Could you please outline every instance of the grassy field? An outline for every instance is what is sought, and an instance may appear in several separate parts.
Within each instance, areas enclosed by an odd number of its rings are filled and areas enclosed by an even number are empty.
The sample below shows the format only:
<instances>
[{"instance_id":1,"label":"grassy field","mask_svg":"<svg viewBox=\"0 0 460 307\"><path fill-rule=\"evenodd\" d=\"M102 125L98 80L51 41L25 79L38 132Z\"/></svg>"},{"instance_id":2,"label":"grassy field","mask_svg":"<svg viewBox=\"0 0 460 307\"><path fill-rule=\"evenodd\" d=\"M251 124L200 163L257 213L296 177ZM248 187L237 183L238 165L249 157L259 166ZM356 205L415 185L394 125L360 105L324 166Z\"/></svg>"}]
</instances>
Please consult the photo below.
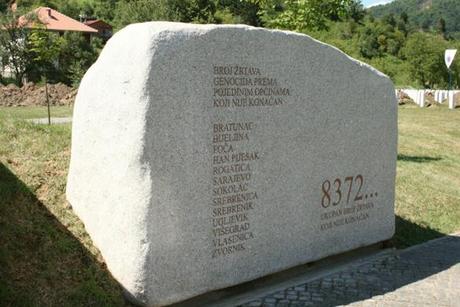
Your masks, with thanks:
<instances>
[{"instance_id":1,"label":"grassy field","mask_svg":"<svg viewBox=\"0 0 460 307\"><path fill-rule=\"evenodd\" d=\"M0 107L0 119L4 120L8 118L20 119L41 118L47 118L48 115L46 107L34 106L29 107ZM65 117L72 116L72 111L73 111L71 106L52 106L50 109L50 113L52 117Z\"/></svg>"},{"instance_id":2,"label":"grassy field","mask_svg":"<svg viewBox=\"0 0 460 307\"><path fill-rule=\"evenodd\" d=\"M46 117L46 108L0 108L0 306L128 306L122 297L120 288L106 269L99 253L93 246L82 225L64 199L67 170L70 154L71 125L33 125L21 119L27 118ZM397 232L392 242L398 247L405 247L460 230L460 109L452 111L442 107L434 107L423 109L408 106L399 108L399 144L396 213ZM53 116L67 116L72 113L68 106L52 109Z\"/></svg>"},{"instance_id":3,"label":"grassy field","mask_svg":"<svg viewBox=\"0 0 460 307\"><path fill-rule=\"evenodd\" d=\"M399 108L399 140L396 194L397 229L394 241L397 247L402 247L412 245L445 234L460 230L460 109L450 110L445 107L432 107L423 109L413 106Z\"/></svg>"},{"instance_id":4,"label":"grassy field","mask_svg":"<svg viewBox=\"0 0 460 307\"><path fill-rule=\"evenodd\" d=\"M46 117L46 108L0 108L0 306L122 306L126 305L120 288L105 268L99 253L93 246L81 223L65 201L65 190L67 171L70 155L71 125L34 125L21 119L27 118ZM52 110L54 116L66 116L71 114L69 107L59 107Z\"/></svg>"}]
</instances>

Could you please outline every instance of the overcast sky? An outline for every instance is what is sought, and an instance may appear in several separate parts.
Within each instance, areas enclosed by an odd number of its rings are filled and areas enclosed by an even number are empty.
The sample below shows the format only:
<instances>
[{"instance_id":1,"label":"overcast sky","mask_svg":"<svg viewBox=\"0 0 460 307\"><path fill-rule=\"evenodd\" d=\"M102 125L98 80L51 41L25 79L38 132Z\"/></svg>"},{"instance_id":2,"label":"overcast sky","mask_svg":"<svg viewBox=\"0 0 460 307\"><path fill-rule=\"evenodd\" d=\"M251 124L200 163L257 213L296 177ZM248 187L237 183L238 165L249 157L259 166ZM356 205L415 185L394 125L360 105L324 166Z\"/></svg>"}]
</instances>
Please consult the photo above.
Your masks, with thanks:
<instances>
[{"instance_id":1,"label":"overcast sky","mask_svg":"<svg viewBox=\"0 0 460 307\"><path fill-rule=\"evenodd\" d=\"M385 4L393 1L391 0L362 0L362 5L363 3L364 7L368 7L377 5L381 4Z\"/></svg>"}]
</instances>

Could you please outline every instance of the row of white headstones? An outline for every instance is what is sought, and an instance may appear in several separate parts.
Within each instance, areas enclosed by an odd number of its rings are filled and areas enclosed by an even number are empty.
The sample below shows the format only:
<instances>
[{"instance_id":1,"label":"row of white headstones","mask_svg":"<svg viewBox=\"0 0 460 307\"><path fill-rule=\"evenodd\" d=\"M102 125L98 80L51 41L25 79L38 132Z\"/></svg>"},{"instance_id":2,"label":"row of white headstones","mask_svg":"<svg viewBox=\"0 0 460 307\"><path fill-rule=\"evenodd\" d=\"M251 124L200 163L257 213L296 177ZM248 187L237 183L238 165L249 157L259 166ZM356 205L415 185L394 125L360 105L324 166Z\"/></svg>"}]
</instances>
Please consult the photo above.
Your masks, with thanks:
<instances>
[{"instance_id":1,"label":"row of white headstones","mask_svg":"<svg viewBox=\"0 0 460 307\"><path fill-rule=\"evenodd\" d=\"M415 103L421 107L425 107L426 103L425 102L426 95L431 94L433 95L435 101L439 103L443 103L447 98L448 102L449 109L455 109L455 99L456 95L460 95L460 90L427 90L405 89L399 89L395 91L398 99L399 99L401 93L403 93L410 97Z\"/></svg>"}]
</instances>

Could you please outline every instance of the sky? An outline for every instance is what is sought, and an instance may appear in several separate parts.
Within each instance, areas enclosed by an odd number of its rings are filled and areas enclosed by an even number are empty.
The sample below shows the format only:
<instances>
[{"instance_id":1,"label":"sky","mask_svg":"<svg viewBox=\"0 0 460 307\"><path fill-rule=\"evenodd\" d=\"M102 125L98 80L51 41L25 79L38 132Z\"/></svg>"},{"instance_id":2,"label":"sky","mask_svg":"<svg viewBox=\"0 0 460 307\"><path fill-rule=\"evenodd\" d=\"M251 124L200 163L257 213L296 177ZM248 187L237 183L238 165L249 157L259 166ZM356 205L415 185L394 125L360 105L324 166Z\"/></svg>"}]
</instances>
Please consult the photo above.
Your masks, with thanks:
<instances>
[{"instance_id":1,"label":"sky","mask_svg":"<svg viewBox=\"0 0 460 307\"><path fill-rule=\"evenodd\" d=\"M363 0L361 1L364 6L365 7L369 7L381 4L385 4L393 1L391 0Z\"/></svg>"}]
</instances>

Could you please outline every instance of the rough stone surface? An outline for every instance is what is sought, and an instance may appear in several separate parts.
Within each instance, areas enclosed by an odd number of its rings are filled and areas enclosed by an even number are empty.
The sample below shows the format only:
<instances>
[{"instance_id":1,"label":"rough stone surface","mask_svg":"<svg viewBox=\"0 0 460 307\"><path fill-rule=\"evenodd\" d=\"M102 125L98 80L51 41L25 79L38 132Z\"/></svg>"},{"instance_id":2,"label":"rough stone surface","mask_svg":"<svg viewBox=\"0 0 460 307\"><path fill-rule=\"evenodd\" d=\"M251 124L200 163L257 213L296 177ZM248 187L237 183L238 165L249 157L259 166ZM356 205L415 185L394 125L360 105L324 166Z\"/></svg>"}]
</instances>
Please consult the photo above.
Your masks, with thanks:
<instances>
[{"instance_id":1,"label":"rough stone surface","mask_svg":"<svg viewBox=\"0 0 460 307\"><path fill-rule=\"evenodd\" d=\"M67 190L67 197L105 259L110 271L135 301L154 306L176 302L216 289L227 287L300 264L390 238L394 232L394 192L397 142L397 107L393 85L388 78L370 67L350 58L338 50L304 35L242 26L194 25L156 22L130 26L117 33L107 44L100 57L83 79L77 96L73 120L72 153Z\"/></svg>"}]
</instances>

